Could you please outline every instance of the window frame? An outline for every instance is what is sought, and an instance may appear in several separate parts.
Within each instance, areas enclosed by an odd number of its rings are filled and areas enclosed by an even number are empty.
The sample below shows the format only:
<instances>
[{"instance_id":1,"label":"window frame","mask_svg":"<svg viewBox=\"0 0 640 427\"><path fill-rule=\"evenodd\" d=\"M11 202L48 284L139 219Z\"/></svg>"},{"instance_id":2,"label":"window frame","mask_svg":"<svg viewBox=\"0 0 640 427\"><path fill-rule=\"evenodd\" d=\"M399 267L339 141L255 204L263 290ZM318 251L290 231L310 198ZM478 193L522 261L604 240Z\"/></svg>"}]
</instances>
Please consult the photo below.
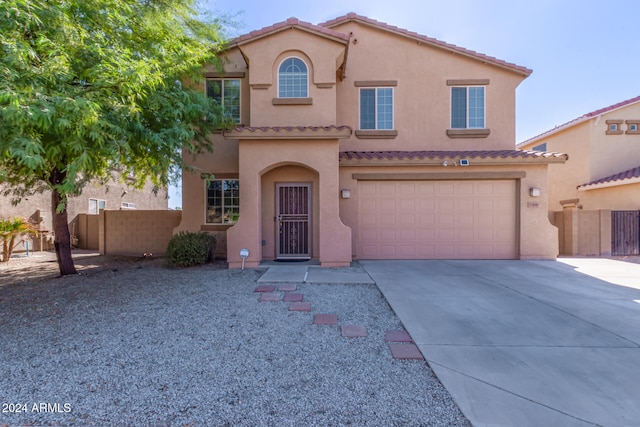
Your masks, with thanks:
<instances>
[{"instance_id":1,"label":"window frame","mask_svg":"<svg viewBox=\"0 0 640 427\"><path fill-rule=\"evenodd\" d=\"M242 111L242 79L238 78L228 77L230 78L220 77L207 77L205 83L204 92L205 90L205 96L214 98L217 102L217 99L209 95L209 82L221 82L221 92L220 97L222 110L227 114L239 124L241 123ZM225 104L225 81L236 81L238 90L237 120L233 115L229 114Z\"/></svg>"},{"instance_id":2,"label":"window frame","mask_svg":"<svg viewBox=\"0 0 640 427\"><path fill-rule=\"evenodd\" d=\"M88 203L88 209L87 211L89 215L98 215L100 212L100 210L105 210L106 208L106 202L108 202L104 199L93 198L89 198ZM94 210L92 209L91 204L92 200L96 202L96 209ZM99 206L102 205L102 208Z\"/></svg>"},{"instance_id":3,"label":"window frame","mask_svg":"<svg viewBox=\"0 0 640 427\"><path fill-rule=\"evenodd\" d=\"M487 113L486 109L487 93L485 85L450 85L450 129L455 130L474 130L487 129ZM482 89L482 126L470 126L470 122L471 118L470 109L473 108L470 104L470 90L468 90L474 88ZM454 126L454 89L465 89L465 127ZM478 120L474 116L473 120Z\"/></svg>"},{"instance_id":4,"label":"window frame","mask_svg":"<svg viewBox=\"0 0 640 427\"><path fill-rule=\"evenodd\" d=\"M233 225L237 221L229 219L227 220L224 219L230 215L239 216L240 212L240 187L238 178L216 178L212 179L204 179L204 196L205 200L204 207L204 224L209 225ZM209 198L215 198L215 196L209 196L209 186L211 182L223 182L222 187L220 201L221 201L220 212L221 222L209 222L209 210L217 207L209 204ZM224 181L233 181L237 182L237 196L226 196L225 194ZM235 212L231 211L229 213L224 201L228 197L235 197L237 200L237 205L235 204L228 205L230 210L235 208ZM215 210L213 215L215 216Z\"/></svg>"},{"instance_id":5,"label":"window frame","mask_svg":"<svg viewBox=\"0 0 640 427\"><path fill-rule=\"evenodd\" d=\"M395 129L395 88L391 86L368 86L366 87L359 87L358 96L359 107L358 110L358 129L361 131L391 131ZM380 128L379 115L379 109L380 105L378 101L379 97L378 90L390 90L391 94L390 98L391 100L391 106L390 116L391 127ZM362 119L363 111L363 106L362 97L363 91L370 91L373 90L374 96L374 128L364 128Z\"/></svg>"},{"instance_id":6,"label":"window frame","mask_svg":"<svg viewBox=\"0 0 640 427\"><path fill-rule=\"evenodd\" d=\"M309 98L309 73L310 68L305 60L298 56L288 56L282 60L278 66L277 71L277 99L284 99ZM305 69L305 75L304 94L285 94L281 93L282 88L283 90L282 79L282 74L284 74L281 70L285 62L293 59L298 60L304 65Z\"/></svg>"}]
</instances>

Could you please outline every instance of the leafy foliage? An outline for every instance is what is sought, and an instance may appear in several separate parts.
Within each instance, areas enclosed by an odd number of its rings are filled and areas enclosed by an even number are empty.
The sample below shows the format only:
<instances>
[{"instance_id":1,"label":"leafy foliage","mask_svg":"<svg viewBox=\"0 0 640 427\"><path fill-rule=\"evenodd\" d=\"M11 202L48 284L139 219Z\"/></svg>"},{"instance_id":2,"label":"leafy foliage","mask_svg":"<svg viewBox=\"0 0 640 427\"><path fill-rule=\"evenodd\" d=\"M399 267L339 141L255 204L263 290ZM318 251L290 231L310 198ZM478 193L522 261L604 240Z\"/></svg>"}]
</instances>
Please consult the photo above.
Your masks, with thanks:
<instances>
[{"instance_id":1,"label":"leafy foliage","mask_svg":"<svg viewBox=\"0 0 640 427\"><path fill-rule=\"evenodd\" d=\"M7 219L0 218L0 241L2 241L3 249L1 262L8 262L13 252L15 245L15 240L22 235L32 233L37 235L38 231L34 225L29 223L26 219L18 217Z\"/></svg>"},{"instance_id":2,"label":"leafy foliage","mask_svg":"<svg viewBox=\"0 0 640 427\"><path fill-rule=\"evenodd\" d=\"M202 22L193 0L2 0L0 4L0 186L3 194L18 198L43 188L53 191L52 202L59 213L65 211L67 196L79 194L88 181L106 182L116 176L140 188L149 180L157 187L166 187L181 170L183 151L197 153L211 149L207 135L227 124L217 104L187 82L201 81L204 64L218 64L216 55L224 45L219 35L220 21ZM62 228L55 229L57 240Z\"/></svg>"},{"instance_id":3,"label":"leafy foliage","mask_svg":"<svg viewBox=\"0 0 640 427\"><path fill-rule=\"evenodd\" d=\"M167 263L173 267L188 267L205 263L211 259L216 241L215 237L204 232L195 233L189 232L180 232L172 237L168 245L166 255Z\"/></svg>"}]
</instances>

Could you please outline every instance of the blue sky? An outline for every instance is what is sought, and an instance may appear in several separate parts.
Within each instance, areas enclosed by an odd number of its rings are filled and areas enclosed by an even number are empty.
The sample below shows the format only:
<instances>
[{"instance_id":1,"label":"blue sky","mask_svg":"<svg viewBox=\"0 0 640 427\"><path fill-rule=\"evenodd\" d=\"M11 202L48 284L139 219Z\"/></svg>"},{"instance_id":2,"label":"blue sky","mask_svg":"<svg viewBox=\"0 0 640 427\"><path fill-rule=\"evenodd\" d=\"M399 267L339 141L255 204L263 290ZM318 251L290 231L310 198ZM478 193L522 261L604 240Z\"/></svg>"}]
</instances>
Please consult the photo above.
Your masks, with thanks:
<instances>
[{"instance_id":1,"label":"blue sky","mask_svg":"<svg viewBox=\"0 0 640 427\"><path fill-rule=\"evenodd\" d=\"M534 71L517 89L516 142L521 142L588 112L640 95L640 22L638 18L638 2L634 0L448 0L444 1L422 0L303 0L201 0L202 6L215 14L231 16L239 25L229 36L243 34L293 17L316 24L352 12L529 68ZM179 196L174 190L170 200L170 207L180 206Z\"/></svg>"}]
</instances>

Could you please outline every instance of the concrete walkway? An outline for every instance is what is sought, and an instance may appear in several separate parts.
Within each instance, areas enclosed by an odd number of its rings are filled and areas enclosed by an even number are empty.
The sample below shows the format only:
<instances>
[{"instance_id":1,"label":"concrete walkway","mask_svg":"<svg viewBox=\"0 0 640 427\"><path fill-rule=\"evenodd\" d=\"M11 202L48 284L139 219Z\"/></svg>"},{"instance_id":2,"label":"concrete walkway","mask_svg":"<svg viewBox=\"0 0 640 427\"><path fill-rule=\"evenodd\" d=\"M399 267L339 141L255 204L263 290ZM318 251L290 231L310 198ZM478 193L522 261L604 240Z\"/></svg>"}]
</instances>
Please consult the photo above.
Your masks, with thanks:
<instances>
[{"instance_id":1,"label":"concrete walkway","mask_svg":"<svg viewBox=\"0 0 640 427\"><path fill-rule=\"evenodd\" d=\"M256 281L260 283L281 283L285 282L302 283L325 283L366 284L375 284L372 278L367 273L350 268L322 268L318 266L314 266L294 263L290 264L283 263L279 265L268 265L268 270Z\"/></svg>"},{"instance_id":2,"label":"concrete walkway","mask_svg":"<svg viewBox=\"0 0 640 427\"><path fill-rule=\"evenodd\" d=\"M375 281L436 374L474 426L640 426L640 265L605 259L565 259L557 261L359 261Z\"/></svg>"}]
</instances>

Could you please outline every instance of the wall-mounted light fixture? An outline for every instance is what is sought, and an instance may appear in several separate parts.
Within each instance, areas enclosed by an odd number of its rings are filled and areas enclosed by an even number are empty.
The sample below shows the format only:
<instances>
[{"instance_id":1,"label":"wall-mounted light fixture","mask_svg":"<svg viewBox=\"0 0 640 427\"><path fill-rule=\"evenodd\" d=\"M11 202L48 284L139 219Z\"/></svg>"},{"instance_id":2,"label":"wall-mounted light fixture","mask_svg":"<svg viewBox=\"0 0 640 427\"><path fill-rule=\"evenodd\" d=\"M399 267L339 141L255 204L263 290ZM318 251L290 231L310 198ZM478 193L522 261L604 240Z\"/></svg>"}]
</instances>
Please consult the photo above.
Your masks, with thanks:
<instances>
[{"instance_id":1,"label":"wall-mounted light fixture","mask_svg":"<svg viewBox=\"0 0 640 427\"><path fill-rule=\"evenodd\" d=\"M341 192L341 198L344 199L349 199L350 197L350 189L342 189Z\"/></svg>"},{"instance_id":2,"label":"wall-mounted light fixture","mask_svg":"<svg viewBox=\"0 0 640 427\"><path fill-rule=\"evenodd\" d=\"M541 193L541 192L540 188L535 187L531 187L529 190L530 196L533 197L540 197Z\"/></svg>"}]
</instances>

